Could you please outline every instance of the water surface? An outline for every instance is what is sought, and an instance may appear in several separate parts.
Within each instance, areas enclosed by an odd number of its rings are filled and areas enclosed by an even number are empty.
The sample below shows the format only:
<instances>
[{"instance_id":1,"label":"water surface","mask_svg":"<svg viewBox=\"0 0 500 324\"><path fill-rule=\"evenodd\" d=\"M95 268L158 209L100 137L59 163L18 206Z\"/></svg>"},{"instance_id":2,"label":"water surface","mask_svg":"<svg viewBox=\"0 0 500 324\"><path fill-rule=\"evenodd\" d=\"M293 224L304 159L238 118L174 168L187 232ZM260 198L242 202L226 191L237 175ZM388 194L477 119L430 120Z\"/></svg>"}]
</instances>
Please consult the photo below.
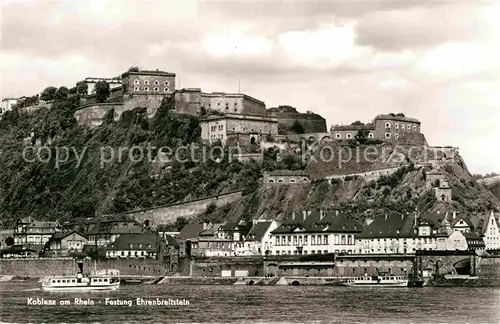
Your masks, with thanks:
<instances>
[{"instance_id":1,"label":"water surface","mask_svg":"<svg viewBox=\"0 0 500 324\"><path fill-rule=\"evenodd\" d=\"M121 286L119 290L110 292L59 293L39 291L37 283L9 283L0 283L0 320L4 323L195 323L400 323L500 323L500 288L371 288L284 286L202 286L180 285L137 285ZM135 299L139 297L148 300L161 299L188 300L190 305L178 306L136 306ZM71 305L61 306L28 305L28 298L54 300L58 303L62 300L71 300ZM132 306L104 306L105 298L134 301ZM90 299L95 302L93 306L79 306L73 304L74 298Z\"/></svg>"}]
</instances>

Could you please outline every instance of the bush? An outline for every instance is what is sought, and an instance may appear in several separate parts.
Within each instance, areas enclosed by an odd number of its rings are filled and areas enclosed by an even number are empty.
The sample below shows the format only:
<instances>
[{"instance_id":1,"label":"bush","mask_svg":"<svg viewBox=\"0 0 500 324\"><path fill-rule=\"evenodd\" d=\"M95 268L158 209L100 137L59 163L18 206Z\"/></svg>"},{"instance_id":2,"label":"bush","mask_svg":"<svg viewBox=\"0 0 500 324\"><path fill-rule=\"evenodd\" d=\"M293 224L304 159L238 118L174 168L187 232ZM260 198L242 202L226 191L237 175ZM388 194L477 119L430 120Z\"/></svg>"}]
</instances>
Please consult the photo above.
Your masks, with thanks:
<instances>
[{"instance_id":1,"label":"bush","mask_svg":"<svg viewBox=\"0 0 500 324\"><path fill-rule=\"evenodd\" d=\"M83 95L87 95L88 93L88 84L85 82L81 82L83 83L78 83L76 87L77 93Z\"/></svg>"},{"instance_id":2,"label":"bush","mask_svg":"<svg viewBox=\"0 0 500 324\"><path fill-rule=\"evenodd\" d=\"M106 101L110 94L110 85L105 81L98 81L95 86L95 90L96 98L97 102L101 103L106 102Z\"/></svg>"},{"instance_id":3,"label":"bush","mask_svg":"<svg viewBox=\"0 0 500 324\"><path fill-rule=\"evenodd\" d=\"M55 87L51 86L46 88L42 91L42 92L40 96L40 100L46 101L50 101L54 100L54 96L58 89Z\"/></svg>"},{"instance_id":4,"label":"bush","mask_svg":"<svg viewBox=\"0 0 500 324\"><path fill-rule=\"evenodd\" d=\"M67 99L69 94L69 91L67 87L61 86L56 92L54 95L54 100L58 100L59 101Z\"/></svg>"},{"instance_id":5,"label":"bush","mask_svg":"<svg viewBox=\"0 0 500 324\"><path fill-rule=\"evenodd\" d=\"M291 127L291 131L292 131L296 134L304 134L305 130L303 126L299 121L295 120Z\"/></svg>"}]
</instances>

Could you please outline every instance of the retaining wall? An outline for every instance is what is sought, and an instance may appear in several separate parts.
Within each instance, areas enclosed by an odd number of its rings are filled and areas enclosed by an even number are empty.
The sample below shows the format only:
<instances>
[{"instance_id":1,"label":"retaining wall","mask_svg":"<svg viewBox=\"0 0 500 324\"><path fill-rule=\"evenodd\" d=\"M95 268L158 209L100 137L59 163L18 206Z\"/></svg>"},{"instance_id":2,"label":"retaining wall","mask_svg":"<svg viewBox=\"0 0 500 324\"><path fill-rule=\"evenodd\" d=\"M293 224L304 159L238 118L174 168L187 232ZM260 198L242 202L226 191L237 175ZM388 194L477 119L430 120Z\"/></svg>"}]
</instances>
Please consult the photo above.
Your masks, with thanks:
<instances>
[{"instance_id":1,"label":"retaining wall","mask_svg":"<svg viewBox=\"0 0 500 324\"><path fill-rule=\"evenodd\" d=\"M190 218L195 216L204 212L209 204L213 203L218 207L234 202L242 197L242 191L236 191L238 192L233 192L182 203L178 203L169 205L135 211L127 212L126 214L134 218L138 222L142 224L148 219L150 225L170 224L175 222L178 217Z\"/></svg>"}]
</instances>

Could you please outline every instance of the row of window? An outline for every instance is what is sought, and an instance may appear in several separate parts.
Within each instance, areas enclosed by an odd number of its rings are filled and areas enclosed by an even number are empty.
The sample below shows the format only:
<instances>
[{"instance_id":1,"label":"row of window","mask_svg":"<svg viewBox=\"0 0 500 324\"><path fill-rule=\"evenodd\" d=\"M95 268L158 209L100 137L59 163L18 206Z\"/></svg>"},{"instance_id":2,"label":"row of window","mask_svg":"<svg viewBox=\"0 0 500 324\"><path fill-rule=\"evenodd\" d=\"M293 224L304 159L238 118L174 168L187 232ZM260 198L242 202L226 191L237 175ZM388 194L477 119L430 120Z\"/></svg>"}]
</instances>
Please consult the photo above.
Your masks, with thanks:
<instances>
[{"instance_id":1,"label":"row of window","mask_svg":"<svg viewBox=\"0 0 500 324\"><path fill-rule=\"evenodd\" d=\"M143 87L143 91L150 91L149 87L148 86L144 86L146 87ZM159 92L160 90L160 88L158 87L154 87L153 90L155 92ZM140 87L139 86L135 86L134 89L134 91L140 91ZM170 88L166 87L164 88L164 92L168 92Z\"/></svg>"},{"instance_id":2,"label":"row of window","mask_svg":"<svg viewBox=\"0 0 500 324\"><path fill-rule=\"evenodd\" d=\"M403 124L399 125L398 123L395 123L394 127L395 129L399 129L399 128L404 131L406 130L411 131L412 126L409 124L407 125ZM391 124L392 123L388 122L385 124L385 128L391 128ZM415 131L417 130L417 126L415 125L413 125L413 131Z\"/></svg>"},{"instance_id":3,"label":"row of window","mask_svg":"<svg viewBox=\"0 0 500 324\"><path fill-rule=\"evenodd\" d=\"M142 248L143 246L143 244L136 244L136 248ZM134 248L134 244L129 244L129 248L131 249ZM146 247L148 248L152 248L152 244L147 244Z\"/></svg>"},{"instance_id":4,"label":"row of window","mask_svg":"<svg viewBox=\"0 0 500 324\"><path fill-rule=\"evenodd\" d=\"M223 134L219 134L217 135L211 135L210 139L212 140L210 141L215 141L220 139L221 141L224 137L224 135Z\"/></svg>"},{"instance_id":5,"label":"row of window","mask_svg":"<svg viewBox=\"0 0 500 324\"><path fill-rule=\"evenodd\" d=\"M218 130L219 131L223 131L224 128L223 125L214 125L210 127L212 133L213 132L214 132Z\"/></svg>"},{"instance_id":6,"label":"row of window","mask_svg":"<svg viewBox=\"0 0 500 324\"><path fill-rule=\"evenodd\" d=\"M289 183L295 183L298 182L294 179L291 179L290 178ZM284 180L282 179L278 179L276 182L279 183L284 183ZM268 183L275 183L275 181L274 179L270 179L269 178ZM308 178L303 178L302 180L303 182L307 182L308 180Z\"/></svg>"},{"instance_id":7,"label":"row of window","mask_svg":"<svg viewBox=\"0 0 500 324\"><path fill-rule=\"evenodd\" d=\"M297 246L308 245L309 237L310 236L311 245L328 245L328 235L315 235L293 236L289 235L287 236L276 236L275 241L275 246ZM334 245L355 245L354 235L334 235Z\"/></svg>"},{"instance_id":8,"label":"row of window","mask_svg":"<svg viewBox=\"0 0 500 324\"><path fill-rule=\"evenodd\" d=\"M346 133L346 135L345 135L347 139L351 139L354 138L352 133ZM340 133L336 133L335 136L336 139L340 139L342 138L342 134ZM374 136L374 134L373 133L369 133L368 136L368 138L373 138Z\"/></svg>"},{"instance_id":9,"label":"row of window","mask_svg":"<svg viewBox=\"0 0 500 324\"><path fill-rule=\"evenodd\" d=\"M234 111L234 112L238 112L238 110L235 106ZM227 106L226 108L226 112L229 112L229 108ZM219 108L217 108L217 111L221 111L221 109ZM206 108L202 106L201 108L204 109ZM209 104L209 108L210 110L210 106Z\"/></svg>"},{"instance_id":10,"label":"row of window","mask_svg":"<svg viewBox=\"0 0 500 324\"><path fill-rule=\"evenodd\" d=\"M140 80L136 79L135 81L134 79L134 85L140 85ZM161 83L157 80L155 80L154 83L155 86L159 86L160 84ZM149 80L144 80L143 83L145 85L149 85ZM164 85L167 86L169 86L169 81L164 81Z\"/></svg>"},{"instance_id":11,"label":"row of window","mask_svg":"<svg viewBox=\"0 0 500 324\"><path fill-rule=\"evenodd\" d=\"M280 253L280 251L276 251L276 255L292 255L291 254L295 255L302 254L307 255L308 253L309 252L305 250L303 251L299 251L295 250L292 254L292 251L281 251L281 254ZM328 250L323 250L323 253L322 252L321 250L312 250L310 254L324 254L328 254Z\"/></svg>"},{"instance_id":12,"label":"row of window","mask_svg":"<svg viewBox=\"0 0 500 324\"><path fill-rule=\"evenodd\" d=\"M134 251L133 255L132 252L133 251L122 251L115 253L115 251L109 251L108 255L114 255L116 254L124 257L127 256L145 256L146 254L146 253L145 251ZM155 255L157 253L148 253L147 254Z\"/></svg>"}]
</instances>

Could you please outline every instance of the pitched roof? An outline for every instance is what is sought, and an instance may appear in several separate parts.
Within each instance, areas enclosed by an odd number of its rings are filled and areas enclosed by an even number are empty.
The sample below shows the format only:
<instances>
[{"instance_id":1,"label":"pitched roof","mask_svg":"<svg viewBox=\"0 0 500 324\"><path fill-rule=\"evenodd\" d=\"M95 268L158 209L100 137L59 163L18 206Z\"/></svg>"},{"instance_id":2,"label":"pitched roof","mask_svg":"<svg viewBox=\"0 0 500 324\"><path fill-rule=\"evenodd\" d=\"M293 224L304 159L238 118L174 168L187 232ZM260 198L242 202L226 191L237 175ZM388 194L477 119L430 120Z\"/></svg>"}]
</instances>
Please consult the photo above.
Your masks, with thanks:
<instances>
[{"instance_id":1,"label":"pitched roof","mask_svg":"<svg viewBox=\"0 0 500 324\"><path fill-rule=\"evenodd\" d=\"M203 230L203 224L197 223L190 223L186 225L185 225L177 236L178 239L185 239L196 238Z\"/></svg>"},{"instance_id":2,"label":"pitched roof","mask_svg":"<svg viewBox=\"0 0 500 324\"><path fill-rule=\"evenodd\" d=\"M33 221L27 225L27 227L34 228L54 228L60 225L59 224L57 221Z\"/></svg>"},{"instance_id":3,"label":"pitched roof","mask_svg":"<svg viewBox=\"0 0 500 324\"><path fill-rule=\"evenodd\" d=\"M106 246L106 250L143 250L156 251L159 240L159 236L156 234L149 233L147 234L123 234L118 237L115 241L111 243Z\"/></svg>"},{"instance_id":4,"label":"pitched roof","mask_svg":"<svg viewBox=\"0 0 500 324\"><path fill-rule=\"evenodd\" d=\"M362 225L353 218L343 214L336 214L335 212L331 212L316 210L318 211L306 212L296 212L293 214L291 219L285 221L275 230L271 233L291 233L299 231L311 233L326 232L335 232L358 233L362 231Z\"/></svg>"},{"instance_id":5,"label":"pitched roof","mask_svg":"<svg viewBox=\"0 0 500 324\"><path fill-rule=\"evenodd\" d=\"M73 230L74 231L57 232L52 236L50 240L60 240L74 233L75 233L85 238L87 238L85 235L77 231Z\"/></svg>"},{"instance_id":6,"label":"pitched roof","mask_svg":"<svg viewBox=\"0 0 500 324\"><path fill-rule=\"evenodd\" d=\"M249 237L253 240L257 241L261 241L266 233L270 227L272 223L272 221L265 221L261 222L258 222L252 226L251 230L248 233L248 237Z\"/></svg>"},{"instance_id":7,"label":"pitched roof","mask_svg":"<svg viewBox=\"0 0 500 324\"><path fill-rule=\"evenodd\" d=\"M179 248L180 246L179 242L173 237L169 235L165 235L166 243L167 241L168 246L173 246Z\"/></svg>"},{"instance_id":8,"label":"pitched roof","mask_svg":"<svg viewBox=\"0 0 500 324\"><path fill-rule=\"evenodd\" d=\"M214 224L213 224L208 228L199 233L200 236L211 235L212 235L216 234L219 230L224 224L222 223L216 223Z\"/></svg>"},{"instance_id":9,"label":"pitched roof","mask_svg":"<svg viewBox=\"0 0 500 324\"><path fill-rule=\"evenodd\" d=\"M401 215L381 215L375 218L375 219L362 233L357 236L360 238L387 238L412 237L414 234L414 229L415 215L413 214Z\"/></svg>"}]
</instances>

